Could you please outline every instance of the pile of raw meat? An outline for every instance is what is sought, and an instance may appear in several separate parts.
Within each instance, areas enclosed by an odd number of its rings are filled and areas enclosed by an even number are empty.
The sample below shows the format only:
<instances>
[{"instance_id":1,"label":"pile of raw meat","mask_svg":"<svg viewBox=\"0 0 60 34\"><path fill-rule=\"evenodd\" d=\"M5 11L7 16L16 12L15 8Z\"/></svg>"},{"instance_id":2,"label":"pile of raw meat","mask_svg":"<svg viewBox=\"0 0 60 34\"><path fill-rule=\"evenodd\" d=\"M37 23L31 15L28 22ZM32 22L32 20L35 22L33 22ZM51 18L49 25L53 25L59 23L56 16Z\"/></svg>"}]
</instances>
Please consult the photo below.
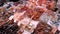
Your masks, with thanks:
<instances>
[{"instance_id":1,"label":"pile of raw meat","mask_svg":"<svg viewBox=\"0 0 60 34\"><path fill-rule=\"evenodd\" d=\"M4 0L6 1L2 0L0 4L0 34L60 34L60 16L57 6L56 8L57 2L57 0L15 0L17 1L11 0ZM3 2L3 3L2 4L2 2Z\"/></svg>"}]
</instances>

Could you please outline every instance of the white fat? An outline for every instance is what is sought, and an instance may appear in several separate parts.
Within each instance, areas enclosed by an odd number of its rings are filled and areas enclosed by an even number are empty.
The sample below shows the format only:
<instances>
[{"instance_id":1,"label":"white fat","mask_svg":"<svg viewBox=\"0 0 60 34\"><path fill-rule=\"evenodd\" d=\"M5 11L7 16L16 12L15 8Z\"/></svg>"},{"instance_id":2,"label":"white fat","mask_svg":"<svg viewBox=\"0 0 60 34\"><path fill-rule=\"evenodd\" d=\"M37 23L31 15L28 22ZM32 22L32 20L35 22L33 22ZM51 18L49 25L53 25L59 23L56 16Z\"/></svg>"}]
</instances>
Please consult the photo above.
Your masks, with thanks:
<instances>
[{"instance_id":1,"label":"white fat","mask_svg":"<svg viewBox=\"0 0 60 34\"><path fill-rule=\"evenodd\" d=\"M23 13L27 12L25 11L20 14L21 16L25 14Z\"/></svg>"},{"instance_id":2,"label":"white fat","mask_svg":"<svg viewBox=\"0 0 60 34\"><path fill-rule=\"evenodd\" d=\"M24 24L25 25L29 24L29 23L31 19L27 17L25 17L25 18L20 21L19 21L17 25L20 26L20 24Z\"/></svg>"},{"instance_id":3,"label":"white fat","mask_svg":"<svg viewBox=\"0 0 60 34\"><path fill-rule=\"evenodd\" d=\"M42 6L39 6L38 4L37 8L40 8L46 11L47 11L46 5L45 7L43 3Z\"/></svg>"},{"instance_id":4,"label":"white fat","mask_svg":"<svg viewBox=\"0 0 60 34\"><path fill-rule=\"evenodd\" d=\"M13 12L16 12L14 9Z\"/></svg>"},{"instance_id":5,"label":"white fat","mask_svg":"<svg viewBox=\"0 0 60 34\"><path fill-rule=\"evenodd\" d=\"M24 31L22 34L31 34L31 33L25 30Z\"/></svg>"},{"instance_id":6,"label":"white fat","mask_svg":"<svg viewBox=\"0 0 60 34\"><path fill-rule=\"evenodd\" d=\"M16 23L16 20L14 20L14 23Z\"/></svg>"},{"instance_id":7,"label":"white fat","mask_svg":"<svg viewBox=\"0 0 60 34\"><path fill-rule=\"evenodd\" d=\"M21 21L19 21L17 25L20 26L21 25Z\"/></svg>"},{"instance_id":8,"label":"white fat","mask_svg":"<svg viewBox=\"0 0 60 34\"><path fill-rule=\"evenodd\" d=\"M24 28L24 32L21 34L31 34L37 26L39 22L40 21L36 21L29 19L31 18L26 17L25 18L20 21L19 21L17 25L20 26L22 23L24 27L27 26L32 29L29 30Z\"/></svg>"},{"instance_id":9,"label":"white fat","mask_svg":"<svg viewBox=\"0 0 60 34\"><path fill-rule=\"evenodd\" d=\"M13 19L13 15L9 17L9 20L12 20Z\"/></svg>"},{"instance_id":10,"label":"white fat","mask_svg":"<svg viewBox=\"0 0 60 34\"><path fill-rule=\"evenodd\" d=\"M7 4L6 4L2 7L7 7L9 5Z\"/></svg>"},{"instance_id":11,"label":"white fat","mask_svg":"<svg viewBox=\"0 0 60 34\"><path fill-rule=\"evenodd\" d=\"M28 24L32 26L33 24L33 28L36 28L39 22L40 21L36 21L32 20L30 24Z\"/></svg>"},{"instance_id":12,"label":"white fat","mask_svg":"<svg viewBox=\"0 0 60 34\"><path fill-rule=\"evenodd\" d=\"M36 7L41 8L45 8L45 7L37 5L39 6Z\"/></svg>"}]
</instances>

